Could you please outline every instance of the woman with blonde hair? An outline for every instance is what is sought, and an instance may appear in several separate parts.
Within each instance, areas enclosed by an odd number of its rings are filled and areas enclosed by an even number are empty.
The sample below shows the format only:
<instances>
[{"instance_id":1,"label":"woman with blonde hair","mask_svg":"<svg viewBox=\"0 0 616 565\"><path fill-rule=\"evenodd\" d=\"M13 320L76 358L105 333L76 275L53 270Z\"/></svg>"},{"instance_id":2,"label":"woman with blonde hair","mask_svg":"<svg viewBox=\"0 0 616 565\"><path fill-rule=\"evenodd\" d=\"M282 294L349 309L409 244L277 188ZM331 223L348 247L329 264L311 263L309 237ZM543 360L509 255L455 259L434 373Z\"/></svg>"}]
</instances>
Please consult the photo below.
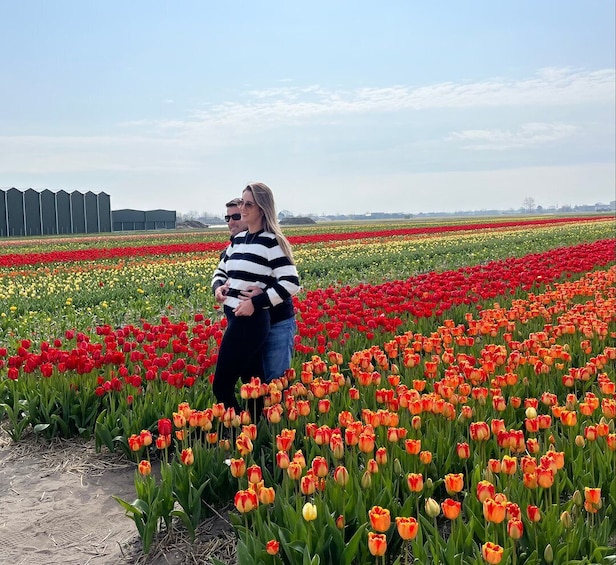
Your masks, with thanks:
<instances>
[{"instance_id":1,"label":"woman with blonde hair","mask_svg":"<svg viewBox=\"0 0 616 565\"><path fill-rule=\"evenodd\" d=\"M242 219L247 225L247 230L236 235L224 254L213 276L212 285L216 300L223 303L228 325L220 345L213 385L213 391L218 401L239 412L240 408L235 392L235 388L238 378L247 383L252 376L263 376L263 351L272 326L277 327L286 320L292 320L294 328L294 311L291 297L300 290L299 280L290 245L280 228L276 214L274 199L271 189L263 183L251 183L243 191L240 207ZM260 415L255 410L253 419ZM274 311L277 319L271 319Z\"/></svg>"}]
</instances>

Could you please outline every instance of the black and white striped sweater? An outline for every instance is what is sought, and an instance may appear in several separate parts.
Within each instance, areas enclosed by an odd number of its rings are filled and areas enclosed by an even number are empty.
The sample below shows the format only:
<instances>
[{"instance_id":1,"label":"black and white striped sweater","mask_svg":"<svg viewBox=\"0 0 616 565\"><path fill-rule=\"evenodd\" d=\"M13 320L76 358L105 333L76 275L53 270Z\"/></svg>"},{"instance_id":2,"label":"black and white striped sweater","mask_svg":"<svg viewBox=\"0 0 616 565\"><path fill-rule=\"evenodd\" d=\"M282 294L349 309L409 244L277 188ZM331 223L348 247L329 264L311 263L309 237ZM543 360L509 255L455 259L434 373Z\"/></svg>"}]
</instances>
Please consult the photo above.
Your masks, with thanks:
<instances>
[{"instance_id":1,"label":"black and white striped sweater","mask_svg":"<svg viewBox=\"0 0 616 565\"><path fill-rule=\"evenodd\" d=\"M234 308L240 303L238 296L241 291L253 285L259 286L264 292L252 298L253 305L257 308L268 308L277 306L290 301L290 297L296 294L300 289L299 279L296 267L284 253L273 233L264 231L252 233L245 231L236 235L222 256L218 266L214 272L212 283L212 290L228 282L229 288L224 305Z\"/></svg>"}]
</instances>

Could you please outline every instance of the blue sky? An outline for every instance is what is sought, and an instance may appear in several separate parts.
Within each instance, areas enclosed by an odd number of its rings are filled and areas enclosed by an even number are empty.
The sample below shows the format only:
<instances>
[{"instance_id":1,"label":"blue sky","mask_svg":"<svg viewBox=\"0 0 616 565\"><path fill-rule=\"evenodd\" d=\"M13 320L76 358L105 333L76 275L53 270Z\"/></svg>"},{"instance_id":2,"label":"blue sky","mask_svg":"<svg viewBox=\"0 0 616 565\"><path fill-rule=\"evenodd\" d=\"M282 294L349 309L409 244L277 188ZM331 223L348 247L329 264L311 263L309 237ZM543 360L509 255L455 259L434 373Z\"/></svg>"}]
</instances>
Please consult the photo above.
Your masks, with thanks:
<instances>
[{"instance_id":1,"label":"blue sky","mask_svg":"<svg viewBox=\"0 0 616 565\"><path fill-rule=\"evenodd\" d=\"M234 2L133 0L129 1L24 0L0 3L0 67L3 79L0 91L0 187L103 191L110 194L112 207L221 213L228 198L238 195L247 182L263 181L273 189L278 209L296 213L421 212L520 208L527 196L543 207L608 202L615 199L615 5L613 0L392 1L340 0Z\"/></svg>"}]
</instances>

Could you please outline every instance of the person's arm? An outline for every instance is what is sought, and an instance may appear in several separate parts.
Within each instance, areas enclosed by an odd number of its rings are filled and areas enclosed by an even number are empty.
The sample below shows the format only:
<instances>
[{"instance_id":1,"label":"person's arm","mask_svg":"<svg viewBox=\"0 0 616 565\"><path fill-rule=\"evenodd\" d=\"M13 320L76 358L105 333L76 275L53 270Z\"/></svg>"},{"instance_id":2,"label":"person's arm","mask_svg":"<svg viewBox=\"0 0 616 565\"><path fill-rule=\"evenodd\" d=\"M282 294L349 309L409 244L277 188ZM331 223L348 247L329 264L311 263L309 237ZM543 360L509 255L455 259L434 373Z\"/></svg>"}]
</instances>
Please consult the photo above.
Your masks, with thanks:
<instances>
[{"instance_id":1,"label":"person's arm","mask_svg":"<svg viewBox=\"0 0 616 565\"><path fill-rule=\"evenodd\" d=\"M231 244L223 253L217 267L214 272L211 285L212 290L218 302L224 301L224 296L222 300L219 300L219 295L224 291L223 287L228 287L228 276L226 270L226 264L228 257L228 252L232 246Z\"/></svg>"},{"instance_id":2,"label":"person's arm","mask_svg":"<svg viewBox=\"0 0 616 565\"><path fill-rule=\"evenodd\" d=\"M275 280L274 283L266 288L263 293L250 297L256 309L261 308L273 307L282 303L285 299L298 293L301 288L296 267L291 261L283 252L279 245L277 245L270 250L270 264L272 268L272 275Z\"/></svg>"}]
</instances>

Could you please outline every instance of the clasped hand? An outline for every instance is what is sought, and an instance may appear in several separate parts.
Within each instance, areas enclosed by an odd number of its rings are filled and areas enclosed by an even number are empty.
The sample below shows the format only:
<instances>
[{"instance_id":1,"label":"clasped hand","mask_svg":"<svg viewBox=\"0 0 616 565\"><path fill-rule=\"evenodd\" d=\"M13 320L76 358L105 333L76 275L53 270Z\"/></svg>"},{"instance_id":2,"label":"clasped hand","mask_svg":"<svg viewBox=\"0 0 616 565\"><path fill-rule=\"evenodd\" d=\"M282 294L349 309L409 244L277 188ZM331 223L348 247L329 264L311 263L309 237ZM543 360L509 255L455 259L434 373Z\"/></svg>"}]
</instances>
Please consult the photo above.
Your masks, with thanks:
<instances>
[{"instance_id":1,"label":"clasped hand","mask_svg":"<svg viewBox=\"0 0 616 565\"><path fill-rule=\"evenodd\" d=\"M250 316L254 313L255 309L251 299L264 291L261 288L255 285L250 285L247 289L240 291L238 298L242 301L234 310L235 316ZM214 295L215 295L215 300L219 303L223 303L226 299L229 287L229 283L228 282L216 288Z\"/></svg>"}]
</instances>

